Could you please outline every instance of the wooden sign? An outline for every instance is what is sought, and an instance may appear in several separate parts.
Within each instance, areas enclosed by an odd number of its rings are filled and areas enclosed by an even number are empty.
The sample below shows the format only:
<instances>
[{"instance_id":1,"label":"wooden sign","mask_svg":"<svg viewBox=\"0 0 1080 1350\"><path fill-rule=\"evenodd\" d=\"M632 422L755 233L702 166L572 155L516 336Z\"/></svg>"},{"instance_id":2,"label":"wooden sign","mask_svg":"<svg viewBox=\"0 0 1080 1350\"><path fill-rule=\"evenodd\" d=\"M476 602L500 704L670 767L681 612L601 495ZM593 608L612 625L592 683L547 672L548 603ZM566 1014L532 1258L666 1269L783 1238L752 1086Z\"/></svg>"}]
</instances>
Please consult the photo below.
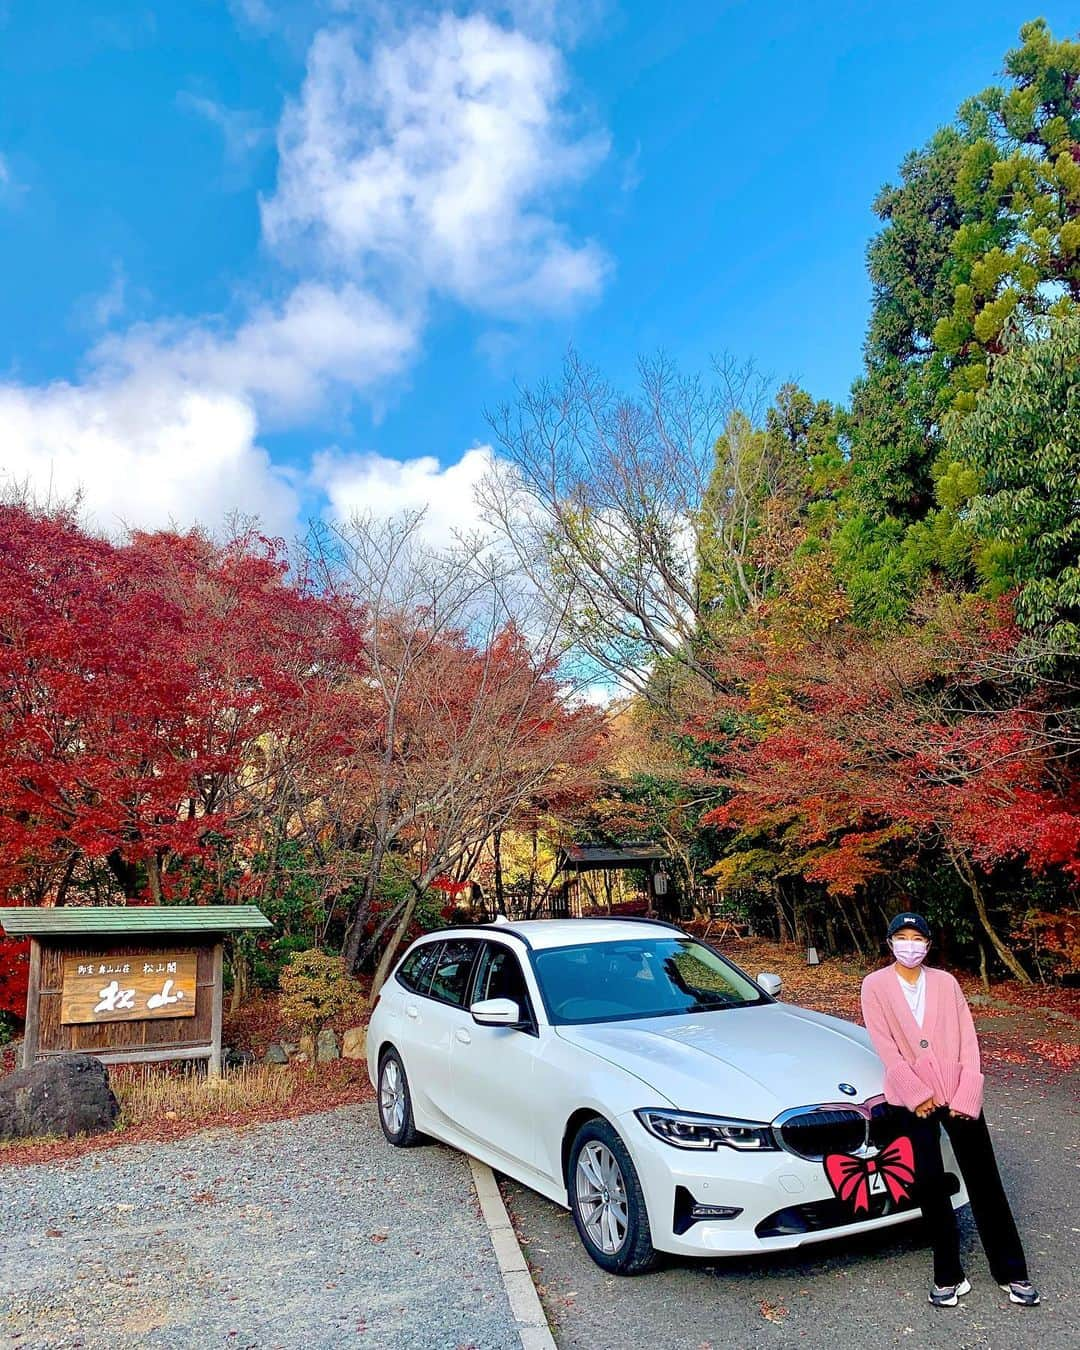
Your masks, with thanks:
<instances>
[{"instance_id":1,"label":"wooden sign","mask_svg":"<svg viewBox=\"0 0 1080 1350\"><path fill-rule=\"evenodd\" d=\"M179 954L152 952L141 954L64 957L60 1023L65 1025L185 1017L194 1017L196 1013L197 957L194 952Z\"/></svg>"}]
</instances>

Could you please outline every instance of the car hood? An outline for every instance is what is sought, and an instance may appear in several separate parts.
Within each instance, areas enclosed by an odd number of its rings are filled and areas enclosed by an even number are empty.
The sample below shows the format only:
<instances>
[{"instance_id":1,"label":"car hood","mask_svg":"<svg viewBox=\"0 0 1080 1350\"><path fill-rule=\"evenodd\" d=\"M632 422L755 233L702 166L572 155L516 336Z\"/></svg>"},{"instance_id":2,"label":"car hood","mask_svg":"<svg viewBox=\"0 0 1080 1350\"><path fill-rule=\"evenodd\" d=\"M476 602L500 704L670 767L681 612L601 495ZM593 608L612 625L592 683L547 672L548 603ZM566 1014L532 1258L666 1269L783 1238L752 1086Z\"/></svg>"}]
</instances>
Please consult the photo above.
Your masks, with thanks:
<instances>
[{"instance_id":1,"label":"car hood","mask_svg":"<svg viewBox=\"0 0 1080 1350\"><path fill-rule=\"evenodd\" d=\"M560 1026L557 1033L566 1040L637 1077L654 1094L651 1103L643 1088L642 1106L657 1104L656 1096L682 1110L767 1121L792 1106L865 1100L883 1090L883 1068L864 1029L848 1021L778 1003L715 1012L575 1026ZM841 1083L855 1088L854 1096L840 1091Z\"/></svg>"}]
</instances>

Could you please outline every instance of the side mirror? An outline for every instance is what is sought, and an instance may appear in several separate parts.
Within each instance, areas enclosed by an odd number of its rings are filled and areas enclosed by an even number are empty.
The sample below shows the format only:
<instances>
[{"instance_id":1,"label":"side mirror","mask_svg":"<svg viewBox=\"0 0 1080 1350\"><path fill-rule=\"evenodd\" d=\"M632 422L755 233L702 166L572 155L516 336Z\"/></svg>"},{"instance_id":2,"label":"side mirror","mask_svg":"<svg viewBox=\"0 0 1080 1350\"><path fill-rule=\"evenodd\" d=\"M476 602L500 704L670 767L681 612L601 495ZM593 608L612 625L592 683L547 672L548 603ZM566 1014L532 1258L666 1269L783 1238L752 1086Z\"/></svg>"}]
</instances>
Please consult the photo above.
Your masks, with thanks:
<instances>
[{"instance_id":1,"label":"side mirror","mask_svg":"<svg viewBox=\"0 0 1080 1350\"><path fill-rule=\"evenodd\" d=\"M470 1007L470 1013L477 1024L484 1026L514 1028L521 1024L521 1010L515 1001L505 998L494 998L475 1002Z\"/></svg>"},{"instance_id":2,"label":"side mirror","mask_svg":"<svg viewBox=\"0 0 1080 1350\"><path fill-rule=\"evenodd\" d=\"M761 989L772 997L778 996L782 986L782 979L778 974L763 972L758 974L756 982Z\"/></svg>"}]
</instances>

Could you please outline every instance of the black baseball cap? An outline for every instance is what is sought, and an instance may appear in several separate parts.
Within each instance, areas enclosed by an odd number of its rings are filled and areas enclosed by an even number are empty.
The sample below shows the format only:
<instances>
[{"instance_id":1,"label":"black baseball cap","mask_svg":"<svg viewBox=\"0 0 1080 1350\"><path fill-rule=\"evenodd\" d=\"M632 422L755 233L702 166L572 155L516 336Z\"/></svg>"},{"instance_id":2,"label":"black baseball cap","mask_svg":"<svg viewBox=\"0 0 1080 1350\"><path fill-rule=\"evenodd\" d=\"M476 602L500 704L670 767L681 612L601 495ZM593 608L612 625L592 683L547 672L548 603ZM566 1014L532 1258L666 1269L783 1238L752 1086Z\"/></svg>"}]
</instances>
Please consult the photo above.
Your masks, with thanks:
<instances>
[{"instance_id":1,"label":"black baseball cap","mask_svg":"<svg viewBox=\"0 0 1080 1350\"><path fill-rule=\"evenodd\" d=\"M913 928L929 941L931 937L930 927L924 917L918 914L910 912L902 912L893 917L888 926L887 939L891 939L899 930L906 928Z\"/></svg>"}]
</instances>

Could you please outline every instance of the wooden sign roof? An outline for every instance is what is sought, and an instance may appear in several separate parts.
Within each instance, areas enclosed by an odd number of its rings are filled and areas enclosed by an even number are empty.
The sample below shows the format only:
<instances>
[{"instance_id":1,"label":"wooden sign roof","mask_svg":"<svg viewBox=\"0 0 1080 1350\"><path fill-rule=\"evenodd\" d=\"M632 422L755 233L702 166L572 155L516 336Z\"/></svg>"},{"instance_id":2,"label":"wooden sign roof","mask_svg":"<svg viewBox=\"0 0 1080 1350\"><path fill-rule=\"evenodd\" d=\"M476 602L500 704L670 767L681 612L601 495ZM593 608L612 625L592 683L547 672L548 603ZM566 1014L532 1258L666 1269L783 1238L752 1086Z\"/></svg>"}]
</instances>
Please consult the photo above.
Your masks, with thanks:
<instances>
[{"instance_id":1,"label":"wooden sign roof","mask_svg":"<svg viewBox=\"0 0 1080 1350\"><path fill-rule=\"evenodd\" d=\"M612 846L604 844L587 843L568 846L561 852L559 860L561 869L568 871L608 870L632 869L653 862L666 861L670 855L662 846L652 841L635 841Z\"/></svg>"},{"instance_id":2,"label":"wooden sign roof","mask_svg":"<svg viewBox=\"0 0 1080 1350\"><path fill-rule=\"evenodd\" d=\"M0 925L9 935L38 937L61 936L220 933L248 929L265 929L273 926L255 905L187 905L143 906L37 907L0 908Z\"/></svg>"}]
</instances>

